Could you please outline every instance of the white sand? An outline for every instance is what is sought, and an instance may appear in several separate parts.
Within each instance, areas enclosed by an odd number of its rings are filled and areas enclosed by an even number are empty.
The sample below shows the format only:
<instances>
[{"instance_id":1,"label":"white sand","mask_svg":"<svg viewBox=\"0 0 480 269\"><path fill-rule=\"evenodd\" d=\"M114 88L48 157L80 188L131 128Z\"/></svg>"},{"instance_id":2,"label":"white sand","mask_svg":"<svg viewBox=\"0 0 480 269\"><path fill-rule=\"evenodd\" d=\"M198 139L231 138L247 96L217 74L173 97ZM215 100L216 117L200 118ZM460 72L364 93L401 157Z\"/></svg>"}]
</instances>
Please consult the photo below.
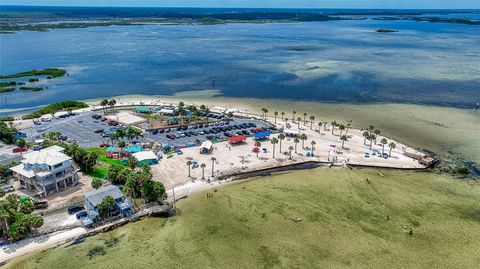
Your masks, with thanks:
<instances>
[{"instance_id":1,"label":"white sand","mask_svg":"<svg viewBox=\"0 0 480 269\"><path fill-rule=\"evenodd\" d=\"M51 235L45 236L41 236L33 238L27 239L14 243L2 248L0 251L0 263L10 259L33 252L60 244L70 239L77 237L86 233L86 229L82 228L76 228L67 231L63 231L55 233Z\"/></svg>"}]
</instances>

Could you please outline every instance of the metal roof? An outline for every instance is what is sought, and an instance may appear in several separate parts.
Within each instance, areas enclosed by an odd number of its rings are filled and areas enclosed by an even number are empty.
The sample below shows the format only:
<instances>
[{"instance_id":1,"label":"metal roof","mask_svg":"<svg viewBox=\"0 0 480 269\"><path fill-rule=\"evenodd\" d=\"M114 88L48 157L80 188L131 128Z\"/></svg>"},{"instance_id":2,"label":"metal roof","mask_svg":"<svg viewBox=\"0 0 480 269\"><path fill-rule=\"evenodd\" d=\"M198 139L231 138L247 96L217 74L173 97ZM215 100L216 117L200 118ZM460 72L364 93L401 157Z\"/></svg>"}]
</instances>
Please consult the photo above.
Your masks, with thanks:
<instances>
[{"instance_id":1,"label":"metal roof","mask_svg":"<svg viewBox=\"0 0 480 269\"><path fill-rule=\"evenodd\" d=\"M114 185L107 185L109 186L102 187L97 190L89 192L84 194L85 199L89 202L94 206L96 206L101 203L106 196L111 196L115 199L118 199L123 197L123 195L118 187Z\"/></svg>"}]
</instances>

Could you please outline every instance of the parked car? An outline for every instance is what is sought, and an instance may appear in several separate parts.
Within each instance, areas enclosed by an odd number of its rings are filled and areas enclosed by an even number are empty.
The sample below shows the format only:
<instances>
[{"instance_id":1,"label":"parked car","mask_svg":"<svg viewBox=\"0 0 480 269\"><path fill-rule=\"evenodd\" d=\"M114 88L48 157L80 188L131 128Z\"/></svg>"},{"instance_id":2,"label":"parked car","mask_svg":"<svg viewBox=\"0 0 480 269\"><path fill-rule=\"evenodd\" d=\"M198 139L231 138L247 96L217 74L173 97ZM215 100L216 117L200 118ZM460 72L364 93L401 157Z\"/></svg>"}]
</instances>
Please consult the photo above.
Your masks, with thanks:
<instances>
[{"instance_id":1,"label":"parked car","mask_svg":"<svg viewBox=\"0 0 480 269\"><path fill-rule=\"evenodd\" d=\"M72 205L68 207L67 210L69 214L73 214L82 210L84 210L84 206L80 205Z\"/></svg>"},{"instance_id":2,"label":"parked car","mask_svg":"<svg viewBox=\"0 0 480 269\"><path fill-rule=\"evenodd\" d=\"M44 200L40 201L34 201L34 205L35 209L44 209L48 208L48 201Z\"/></svg>"},{"instance_id":3,"label":"parked car","mask_svg":"<svg viewBox=\"0 0 480 269\"><path fill-rule=\"evenodd\" d=\"M104 131L104 129L98 129L93 132L95 133L103 133Z\"/></svg>"},{"instance_id":4,"label":"parked car","mask_svg":"<svg viewBox=\"0 0 480 269\"><path fill-rule=\"evenodd\" d=\"M110 137L111 133L109 132L104 132L100 135L103 137Z\"/></svg>"},{"instance_id":5,"label":"parked car","mask_svg":"<svg viewBox=\"0 0 480 269\"><path fill-rule=\"evenodd\" d=\"M85 211L81 211L77 213L76 216L77 219L81 219L87 217L88 215L89 214Z\"/></svg>"},{"instance_id":6,"label":"parked car","mask_svg":"<svg viewBox=\"0 0 480 269\"><path fill-rule=\"evenodd\" d=\"M13 149L13 153L18 153L27 151L29 149L26 147L17 147Z\"/></svg>"},{"instance_id":7,"label":"parked car","mask_svg":"<svg viewBox=\"0 0 480 269\"><path fill-rule=\"evenodd\" d=\"M42 148L42 146L40 145L36 145L32 147L32 150L37 151L41 150Z\"/></svg>"}]
</instances>

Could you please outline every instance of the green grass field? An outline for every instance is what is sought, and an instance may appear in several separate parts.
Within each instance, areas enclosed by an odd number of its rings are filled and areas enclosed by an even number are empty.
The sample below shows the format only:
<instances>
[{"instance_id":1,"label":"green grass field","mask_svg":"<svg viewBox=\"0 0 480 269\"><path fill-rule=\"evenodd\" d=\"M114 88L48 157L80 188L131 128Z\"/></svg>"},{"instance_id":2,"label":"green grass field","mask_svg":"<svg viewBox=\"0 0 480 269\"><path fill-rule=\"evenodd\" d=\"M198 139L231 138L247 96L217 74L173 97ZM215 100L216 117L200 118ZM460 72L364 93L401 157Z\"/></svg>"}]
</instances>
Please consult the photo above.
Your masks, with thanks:
<instances>
[{"instance_id":1,"label":"green grass field","mask_svg":"<svg viewBox=\"0 0 480 269\"><path fill-rule=\"evenodd\" d=\"M476 268L480 262L480 190L477 181L464 181L437 174L383 170L383 177L375 170L321 169L296 171L224 186L215 193L213 198L207 198L205 193L198 193L178 203L180 215L167 219L148 219L122 227L111 232L95 236L78 245L64 245L18 259L8 264L9 268L334 268L342 267L367 268ZM406 235L402 229L405 224L413 229L413 235ZM297 223L291 219L297 217L303 219ZM371 178L372 184L366 184L366 177Z\"/></svg>"}]
</instances>

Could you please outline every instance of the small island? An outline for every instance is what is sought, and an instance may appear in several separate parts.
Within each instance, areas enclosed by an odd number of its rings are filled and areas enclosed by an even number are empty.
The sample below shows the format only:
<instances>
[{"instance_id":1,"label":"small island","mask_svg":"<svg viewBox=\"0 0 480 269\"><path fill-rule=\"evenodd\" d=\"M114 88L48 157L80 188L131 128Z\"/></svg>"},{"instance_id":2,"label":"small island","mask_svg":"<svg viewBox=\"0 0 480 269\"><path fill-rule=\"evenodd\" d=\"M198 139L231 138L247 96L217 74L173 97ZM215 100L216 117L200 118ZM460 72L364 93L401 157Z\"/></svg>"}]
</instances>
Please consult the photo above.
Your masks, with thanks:
<instances>
[{"instance_id":1,"label":"small island","mask_svg":"<svg viewBox=\"0 0 480 269\"><path fill-rule=\"evenodd\" d=\"M380 28L382 29L377 29L376 32L381 33L389 33L398 32L398 30L384 29Z\"/></svg>"},{"instance_id":2,"label":"small island","mask_svg":"<svg viewBox=\"0 0 480 269\"><path fill-rule=\"evenodd\" d=\"M18 89L26 91L42 91L44 87L32 87L24 86L16 88L17 86L24 85L27 83L32 84L40 81L38 76L42 76L49 80L63 76L67 73L66 70L61 69L57 68L47 68L45 69L37 70L33 70L6 75L0 75L0 79L15 79L27 77L28 78L25 82L15 81L0 81L0 93L10 92L14 91Z\"/></svg>"}]
</instances>

